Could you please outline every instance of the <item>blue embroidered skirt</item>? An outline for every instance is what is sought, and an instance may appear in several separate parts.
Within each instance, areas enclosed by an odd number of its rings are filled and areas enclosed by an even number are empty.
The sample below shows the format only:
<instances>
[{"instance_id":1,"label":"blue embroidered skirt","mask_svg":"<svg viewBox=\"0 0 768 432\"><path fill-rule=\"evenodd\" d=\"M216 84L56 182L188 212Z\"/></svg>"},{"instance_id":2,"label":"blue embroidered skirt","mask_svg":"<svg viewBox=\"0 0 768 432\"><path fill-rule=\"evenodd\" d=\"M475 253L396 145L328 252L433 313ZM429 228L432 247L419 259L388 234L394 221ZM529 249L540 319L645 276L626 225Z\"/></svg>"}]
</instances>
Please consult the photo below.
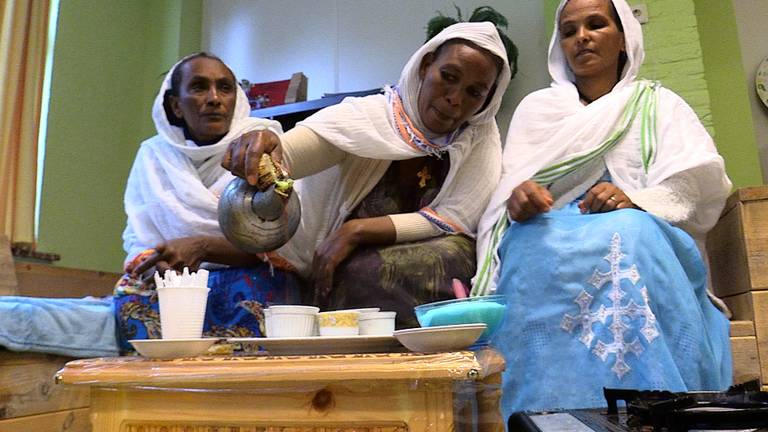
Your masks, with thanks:
<instances>
[{"instance_id":1,"label":"blue embroidered skirt","mask_svg":"<svg viewBox=\"0 0 768 432\"><path fill-rule=\"evenodd\" d=\"M264 324L262 308L270 304L300 304L299 279L291 273L275 269L271 271L268 265L265 263L253 268L230 268L211 271L209 275L208 287L210 288L203 330L204 337L258 337L262 335ZM128 351L133 350L127 341L133 339L153 339L161 337L161 331L156 290L148 290L114 296L114 308L117 320L118 338L121 350Z\"/></svg>"},{"instance_id":2,"label":"blue embroidered skirt","mask_svg":"<svg viewBox=\"0 0 768 432\"><path fill-rule=\"evenodd\" d=\"M581 215L575 202L562 209L543 214L527 222L512 225L505 234L499 249L502 264L498 292L507 296L508 316L492 342L504 355L507 363L504 374L502 405L505 418L515 411L583 408L605 406L602 387L649 389L663 389L672 391L721 390L730 386L732 373L728 320L708 299L705 267L694 240L682 230L645 212L629 209L600 214Z\"/></svg>"}]
</instances>

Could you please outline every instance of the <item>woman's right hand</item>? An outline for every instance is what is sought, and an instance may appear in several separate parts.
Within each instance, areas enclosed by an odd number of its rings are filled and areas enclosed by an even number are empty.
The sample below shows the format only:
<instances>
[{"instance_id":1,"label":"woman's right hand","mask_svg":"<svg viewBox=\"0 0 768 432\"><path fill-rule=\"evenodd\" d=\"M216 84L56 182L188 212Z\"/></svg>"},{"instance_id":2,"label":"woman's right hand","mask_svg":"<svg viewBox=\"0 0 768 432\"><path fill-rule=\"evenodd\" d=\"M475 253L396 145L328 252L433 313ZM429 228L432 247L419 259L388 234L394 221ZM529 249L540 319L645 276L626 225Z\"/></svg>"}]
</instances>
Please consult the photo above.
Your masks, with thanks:
<instances>
[{"instance_id":1,"label":"woman's right hand","mask_svg":"<svg viewBox=\"0 0 768 432\"><path fill-rule=\"evenodd\" d=\"M249 132L232 141L229 145L224 155L222 162L222 166L237 176L245 179L250 185L255 186L258 184L259 174L259 161L264 153L270 154L277 164L281 164L282 156L279 136L270 130L263 129Z\"/></svg>"},{"instance_id":2,"label":"woman's right hand","mask_svg":"<svg viewBox=\"0 0 768 432\"><path fill-rule=\"evenodd\" d=\"M510 218L517 222L523 222L541 213L547 212L551 209L554 202L550 191L532 180L526 180L513 190L507 202L507 210Z\"/></svg>"},{"instance_id":3,"label":"woman's right hand","mask_svg":"<svg viewBox=\"0 0 768 432\"><path fill-rule=\"evenodd\" d=\"M143 279L151 278L155 271L159 272L161 275L167 270L173 270L181 272L184 267L189 267L190 271L197 271L200 265L205 260L209 238L205 236L195 236L169 240L152 248L156 251L134 269L133 274Z\"/></svg>"}]
</instances>

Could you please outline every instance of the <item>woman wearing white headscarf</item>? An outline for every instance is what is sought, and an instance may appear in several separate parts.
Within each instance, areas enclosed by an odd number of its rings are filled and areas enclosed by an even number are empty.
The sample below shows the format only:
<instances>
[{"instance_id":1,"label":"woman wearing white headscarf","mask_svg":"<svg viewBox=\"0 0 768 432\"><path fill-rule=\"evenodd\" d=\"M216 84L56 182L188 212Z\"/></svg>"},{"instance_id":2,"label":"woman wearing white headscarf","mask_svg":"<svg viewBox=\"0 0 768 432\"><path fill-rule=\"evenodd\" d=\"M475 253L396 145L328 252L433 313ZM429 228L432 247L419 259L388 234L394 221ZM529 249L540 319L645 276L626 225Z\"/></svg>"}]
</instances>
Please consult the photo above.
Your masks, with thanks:
<instances>
[{"instance_id":1,"label":"woman wearing white headscarf","mask_svg":"<svg viewBox=\"0 0 768 432\"><path fill-rule=\"evenodd\" d=\"M696 244L716 222L731 186L714 144L689 106L677 95L657 84L636 79L644 55L641 29L625 0L562 0L548 54L552 86L525 97L512 119L504 151L502 178L480 223L478 246L478 273L474 279L473 294L480 295L496 292L507 296L507 319L493 339L507 359L502 403L505 412L603 406L602 387L679 390L724 389L730 384L731 370L727 318L708 299L706 269Z\"/></svg>"},{"instance_id":2,"label":"woman wearing white headscarf","mask_svg":"<svg viewBox=\"0 0 768 432\"><path fill-rule=\"evenodd\" d=\"M322 110L279 138L267 132L253 142L234 142L225 158L225 166L255 185L256 163L264 151L282 159L294 178L302 205L302 222L294 238L276 252L292 264L300 274L314 281L316 300L333 308L374 306L397 311L400 325L414 323L412 305L451 296L451 278L468 280L474 272L473 241L477 223L499 178L501 149L495 117L511 75L505 48L494 25L487 23L460 23L449 27L423 45L406 64L397 87L385 88L385 94L346 99L340 104Z\"/></svg>"},{"instance_id":3,"label":"woman wearing white headscarf","mask_svg":"<svg viewBox=\"0 0 768 432\"><path fill-rule=\"evenodd\" d=\"M272 272L260 257L242 252L225 239L219 227L217 213L219 195L234 177L221 166L222 156L231 141L247 133L268 128L280 131L280 123L250 117L250 107L244 91L239 87L232 71L217 57L203 52L181 59L167 74L154 102L153 117L158 134L141 143L128 179L125 195L126 226L123 236L126 253L125 274L116 288L116 311L123 349L128 349L125 339L159 338L159 318L156 292L149 284L154 280L149 275L171 269L181 271L185 266L195 270L200 266L212 269L209 279L210 293L203 332L212 336L260 336L263 323L260 306L268 302L294 302L293 296L298 297L298 287L285 272Z\"/></svg>"}]
</instances>

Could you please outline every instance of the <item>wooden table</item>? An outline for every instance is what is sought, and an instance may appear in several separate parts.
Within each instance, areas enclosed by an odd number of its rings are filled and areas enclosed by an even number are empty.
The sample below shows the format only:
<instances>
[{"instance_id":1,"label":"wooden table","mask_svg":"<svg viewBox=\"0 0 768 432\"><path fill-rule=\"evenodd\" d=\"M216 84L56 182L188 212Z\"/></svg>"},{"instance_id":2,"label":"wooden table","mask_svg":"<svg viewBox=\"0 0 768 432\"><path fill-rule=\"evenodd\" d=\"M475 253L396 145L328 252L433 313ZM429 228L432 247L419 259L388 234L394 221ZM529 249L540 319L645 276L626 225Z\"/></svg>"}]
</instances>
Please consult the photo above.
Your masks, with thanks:
<instances>
[{"instance_id":1,"label":"wooden table","mask_svg":"<svg viewBox=\"0 0 768 432\"><path fill-rule=\"evenodd\" d=\"M473 430L502 432L504 428L498 406L503 359L496 351L486 349L476 352L467 351L433 354L403 353L294 356L206 357L165 360L154 360L135 357L105 358L71 361L57 375L57 384L91 387L91 420L94 432L185 432L328 431L377 431L384 432Z\"/></svg>"}]
</instances>

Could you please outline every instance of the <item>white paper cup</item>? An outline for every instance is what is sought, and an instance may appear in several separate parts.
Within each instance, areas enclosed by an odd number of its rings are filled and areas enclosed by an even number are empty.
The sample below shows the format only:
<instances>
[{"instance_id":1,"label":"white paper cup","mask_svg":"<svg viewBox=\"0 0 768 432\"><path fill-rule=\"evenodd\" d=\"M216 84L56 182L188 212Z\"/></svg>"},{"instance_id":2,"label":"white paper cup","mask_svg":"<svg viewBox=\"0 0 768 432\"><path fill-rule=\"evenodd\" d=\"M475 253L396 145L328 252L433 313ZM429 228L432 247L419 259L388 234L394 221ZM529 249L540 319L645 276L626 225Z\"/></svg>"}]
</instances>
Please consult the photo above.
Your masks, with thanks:
<instances>
[{"instance_id":1,"label":"white paper cup","mask_svg":"<svg viewBox=\"0 0 768 432\"><path fill-rule=\"evenodd\" d=\"M157 289L160 313L162 339L192 339L201 338L208 296L210 289L206 287L166 287Z\"/></svg>"}]
</instances>

